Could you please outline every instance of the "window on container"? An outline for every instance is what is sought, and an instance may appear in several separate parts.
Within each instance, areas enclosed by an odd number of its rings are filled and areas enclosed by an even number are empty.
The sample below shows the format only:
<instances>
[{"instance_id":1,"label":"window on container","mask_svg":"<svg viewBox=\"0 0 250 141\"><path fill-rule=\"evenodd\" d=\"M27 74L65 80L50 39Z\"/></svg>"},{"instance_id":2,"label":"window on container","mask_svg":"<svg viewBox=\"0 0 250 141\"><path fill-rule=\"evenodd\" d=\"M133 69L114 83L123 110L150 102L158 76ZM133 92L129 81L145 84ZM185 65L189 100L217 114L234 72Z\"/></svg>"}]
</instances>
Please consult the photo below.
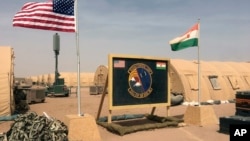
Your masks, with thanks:
<instances>
[{"instance_id":1,"label":"window on container","mask_svg":"<svg viewBox=\"0 0 250 141\"><path fill-rule=\"evenodd\" d=\"M244 78L246 82L248 85L249 87L250 85L250 77L246 76L244 76Z\"/></svg>"},{"instance_id":2,"label":"window on container","mask_svg":"<svg viewBox=\"0 0 250 141\"><path fill-rule=\"evenodd\" d=\"M198 79L197 75L188 74L187 76L186 74L186 77L189 83L189 85L192 91L193 90L198 90Z\"/></svg>"},{"instance_id":3,"label":"window on container","mask_svg":"<svg viewBox=\"0 0 250 141\"><path fill-rule=\"evenodd\" d=\"M228 79L233 89L239 89L240 87L239 88L239 83L236 77L234 76L227 76Z\"/></svg>"},{"instance_id":4,"label":"window on container","mask_svg":"<svg viewBox=\"0 0 250 141\"><path fill-rule=\"evenodd\" d=\"M212 75L214 76L210 76L208 77L211 84L214 90L220 90L221 88L218 81L218 76Z\"/></svg>"}]
</instances>

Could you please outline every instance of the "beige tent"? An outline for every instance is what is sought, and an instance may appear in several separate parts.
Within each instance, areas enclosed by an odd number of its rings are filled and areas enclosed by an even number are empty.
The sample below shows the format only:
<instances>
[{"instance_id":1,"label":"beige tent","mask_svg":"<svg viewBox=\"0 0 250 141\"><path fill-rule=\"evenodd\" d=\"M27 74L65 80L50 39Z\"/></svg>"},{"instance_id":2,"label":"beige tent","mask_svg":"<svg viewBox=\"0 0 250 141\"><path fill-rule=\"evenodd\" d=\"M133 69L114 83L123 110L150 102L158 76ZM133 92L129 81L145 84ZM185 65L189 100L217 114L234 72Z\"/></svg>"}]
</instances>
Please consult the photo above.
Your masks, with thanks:
<instances>
[{"instance_id":1,"label":"beige tent","mask_svg":"<svg viewBox=\"0 0 250 141\"><path fill-rule=\"evenodd\" d=\"M200 61L200 102L211 100L222 100L220 101L236 99L235 98L236 91L250 90L250 63L246 62L214 62ZM171 92L173 93L182 94L187 102L198 101L198 66L197 61L192 61L176 59L171 59L170 73L171 81Z\"/></svg>"},{"instance_id":2,"label":"beige tent","mask_svg":"<svg viewBox=\"0 0 250 141\"><path fill-rule=\"evenodd\" d=\"M10 47L0 47L0 65L1 63L0 72L0 116L8 116L12 114L14 110L15 104L14 106L13 89L13 83L14 67L13 69L14 61L14 52L12 48Z\"/></svg>"},{"instance_id":3,"label":"beige tent","mask_svg":"<svg viewBox=\"0 0 250 141\"><path fill-rule=\"evenodd\" d=\"M47 74L47 79L45 83L50 86L51 85L53 84L54 80L54 75L50 74Z\"/></svg>"},{"instance_id":4,"label":"beige tent","mask_svg":"<svg viewBox=\"0 0 250 141\"><path fill-rule=\"evenodd\" d=\"M90 73L87 72L79 74L81 75L81 86L85 86L83 87L89 86L94 84L94 73Z\"/></svg>"},{"instance_id":5,"label":"beige tent","mask_svg":"<svg viewBox=\"0 0 250 141\"><path fill-rule=\"evenodd\" d=\"M60 78L64 78L64 84L70 87L77 87L77 73L75 72L60 72ZM55 79L55 74L53 73L49 73L51 74L45 74L36 76L32 76L30 77L33 81L34 82L44 82L44 84L52 85L53 84ZM93 85L94 77L94 73L83 72L81 73L80 74L80 83L81 87L85 87L88 86Z\"/></svg>"},{"instance_id":6,"label":"beige tent","mask_svg":"<svg viewBox=\"0 0 250 141\"><path fill-rule=\"evenodd\" d=\"M250 62L227 62L205 61L200 61L200 102L204 102L210 100L219 100L223 101L236 99L235 98L236 91L250 90ZM170 86L171 92L177 94L181 94L184 96L184 100L188 102L198 101L198 66L197 61L184 60L180 59L170 59ZM60 77L65 79L65 84L68 86L77 87L77 72L60 72ZM82 72L80 75L81 79L80 85L83 87L94 85L94 78L95 73ZM47 83L54 83L54 74L52 73L45 76L44 74L44 81ZM32 78L37 81L39 77L33 76Z\"/></svg>"}]
</instances>

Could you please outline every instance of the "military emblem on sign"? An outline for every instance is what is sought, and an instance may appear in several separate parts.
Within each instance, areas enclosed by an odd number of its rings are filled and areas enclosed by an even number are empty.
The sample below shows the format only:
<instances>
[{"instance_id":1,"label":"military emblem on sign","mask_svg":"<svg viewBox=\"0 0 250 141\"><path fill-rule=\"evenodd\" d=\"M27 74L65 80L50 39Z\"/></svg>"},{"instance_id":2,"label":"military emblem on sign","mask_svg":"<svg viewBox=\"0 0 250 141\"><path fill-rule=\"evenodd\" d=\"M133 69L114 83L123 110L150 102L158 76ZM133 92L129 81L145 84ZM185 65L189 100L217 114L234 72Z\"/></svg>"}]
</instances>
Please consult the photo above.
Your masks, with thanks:
<instances>
[{"instance_id":1,"label":"military emblem on sign","mask_svg":"<svg viewBox=\"0 0 250 141\"><path fill-rule=\"evenodd\" d=\"M128 81L129 83L129 87L128 91L130 94L132 96L136 98L144 98L150 95L153 89L151 88L152 82L152 78L151 76L153 73L151 69L148 65L141 63L136 63L130 67L128 71L129 75Z\"/></svg>"}]
</instances>

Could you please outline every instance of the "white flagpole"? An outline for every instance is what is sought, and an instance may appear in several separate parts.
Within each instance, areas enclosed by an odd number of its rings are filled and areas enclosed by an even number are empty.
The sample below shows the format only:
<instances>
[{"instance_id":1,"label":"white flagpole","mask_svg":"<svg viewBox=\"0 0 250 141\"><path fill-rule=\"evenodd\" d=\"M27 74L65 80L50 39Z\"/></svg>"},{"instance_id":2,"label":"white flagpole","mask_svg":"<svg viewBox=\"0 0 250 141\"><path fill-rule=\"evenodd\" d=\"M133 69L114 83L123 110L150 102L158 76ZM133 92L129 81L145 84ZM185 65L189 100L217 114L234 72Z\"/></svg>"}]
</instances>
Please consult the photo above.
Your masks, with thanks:
<instances>
[{"instance_id":1,"label":"white flagpole","mask_svg":"<svg viewBox=\"0 0 250 141\"><path fill-rule=\"evenodd\" d=\"M198 106L200 106L200 99L201 95L200 82L200 46L199 48L200 44L200 19L198 19Z\"/></svg>"},{"instance_id":2,"label":"white flagpole","mask_svg":"<svg viewBox=\"0 0 250 141\"><path fill-rule=\"evenodd\" d=\"M77 90L78 106L78 115L81 116L82 116L81 111L81 93L80 89L81 91L80 80L80 55L79 42L79 38L78 23L78 2L79 1L75 0L74 4L75 24L76 41L77 59Z\"/></svg>"}]
</instances>

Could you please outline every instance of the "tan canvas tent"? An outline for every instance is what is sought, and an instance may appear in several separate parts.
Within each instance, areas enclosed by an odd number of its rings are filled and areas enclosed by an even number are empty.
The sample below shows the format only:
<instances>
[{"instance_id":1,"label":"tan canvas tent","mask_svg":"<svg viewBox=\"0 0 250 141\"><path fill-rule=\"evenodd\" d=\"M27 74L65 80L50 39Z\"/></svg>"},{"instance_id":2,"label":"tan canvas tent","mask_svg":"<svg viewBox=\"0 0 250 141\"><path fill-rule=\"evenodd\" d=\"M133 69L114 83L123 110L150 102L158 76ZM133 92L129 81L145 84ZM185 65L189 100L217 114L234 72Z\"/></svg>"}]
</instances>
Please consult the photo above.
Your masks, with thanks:
<instances>
[{"instance_id":1,"label":"tan canvas tent","mask_svg":"<svg viewBox=\"0 0 250 141\"><path fill-rule=\"evenodd\" d=\"M0 47L0 65L1 63L0 72L0 117L3 116L8 116L12 114L14 110L15 104L14 106L13 89L13 80L14 70L13 66L14 62L14 52L12 48L10 47Z\"/></svg>"},{"instance_id":2,"label":"tan canvas tent","mask_svg":"<svg viewBox=\"0 0 250 141\"><path fill-rule=\"evenodd\" d=\"M200 61L200 102L211 100L219 100L223 101L236 99L235 98L236 91L250 90L250 62L232 62ZM177 59L171 59L170 74L171 80L171 92L174 93L181 94L184 96L184 100L188 102L198 101L198 66L197 61L192 61Z\"/></svg>"},{"instance_id":3,"label":"tan canvas tent","mask_svg":"<svg viewBox=\"0 0 250 141\"><path fill-rule=\"evenodd\" d=\"M250 90L250 62L230 62L208 61L200 61L200 102L205 102L209 100L217 100L224 101L236 99L235 98L236 91ZM170 88L172 93L176 94L180 94L184 96L184 101L189 102L198 102L198 66L197 61L193 61L180 59L170 59ZM61 76L60 77L65 79L65 84L73 87L77 87L77 72L60 72ZM94 84L94 77L95 73L81 72L81 80L80 84L82 87L86 86L90 86ZM44 81L47 83L54 83L54 73L44 75ZM38 76L33 76L33 81L38 81Z\"/></svg>"},{"instance_id":4,"label":"tan canvas tent","mask_svg":"<svg viewBox=\"0 0 250 141\"><path fill-rule=\"evenodd\" d=\"M70 87L77 87L77 73L75 72L60 72L60 78L64 78L64 84ZM49 73L51 74L46 74L35 76L28 77L31 78L33 82L43 82L45 84L51 85L53 84L55 79L55 74L53 73ZM88 72L82 72L81 74L80 72L81 81L80 83L81 87L86 87L92 85L93 85L94 77L94 73Z\"/></svg>"}]
</instances>

